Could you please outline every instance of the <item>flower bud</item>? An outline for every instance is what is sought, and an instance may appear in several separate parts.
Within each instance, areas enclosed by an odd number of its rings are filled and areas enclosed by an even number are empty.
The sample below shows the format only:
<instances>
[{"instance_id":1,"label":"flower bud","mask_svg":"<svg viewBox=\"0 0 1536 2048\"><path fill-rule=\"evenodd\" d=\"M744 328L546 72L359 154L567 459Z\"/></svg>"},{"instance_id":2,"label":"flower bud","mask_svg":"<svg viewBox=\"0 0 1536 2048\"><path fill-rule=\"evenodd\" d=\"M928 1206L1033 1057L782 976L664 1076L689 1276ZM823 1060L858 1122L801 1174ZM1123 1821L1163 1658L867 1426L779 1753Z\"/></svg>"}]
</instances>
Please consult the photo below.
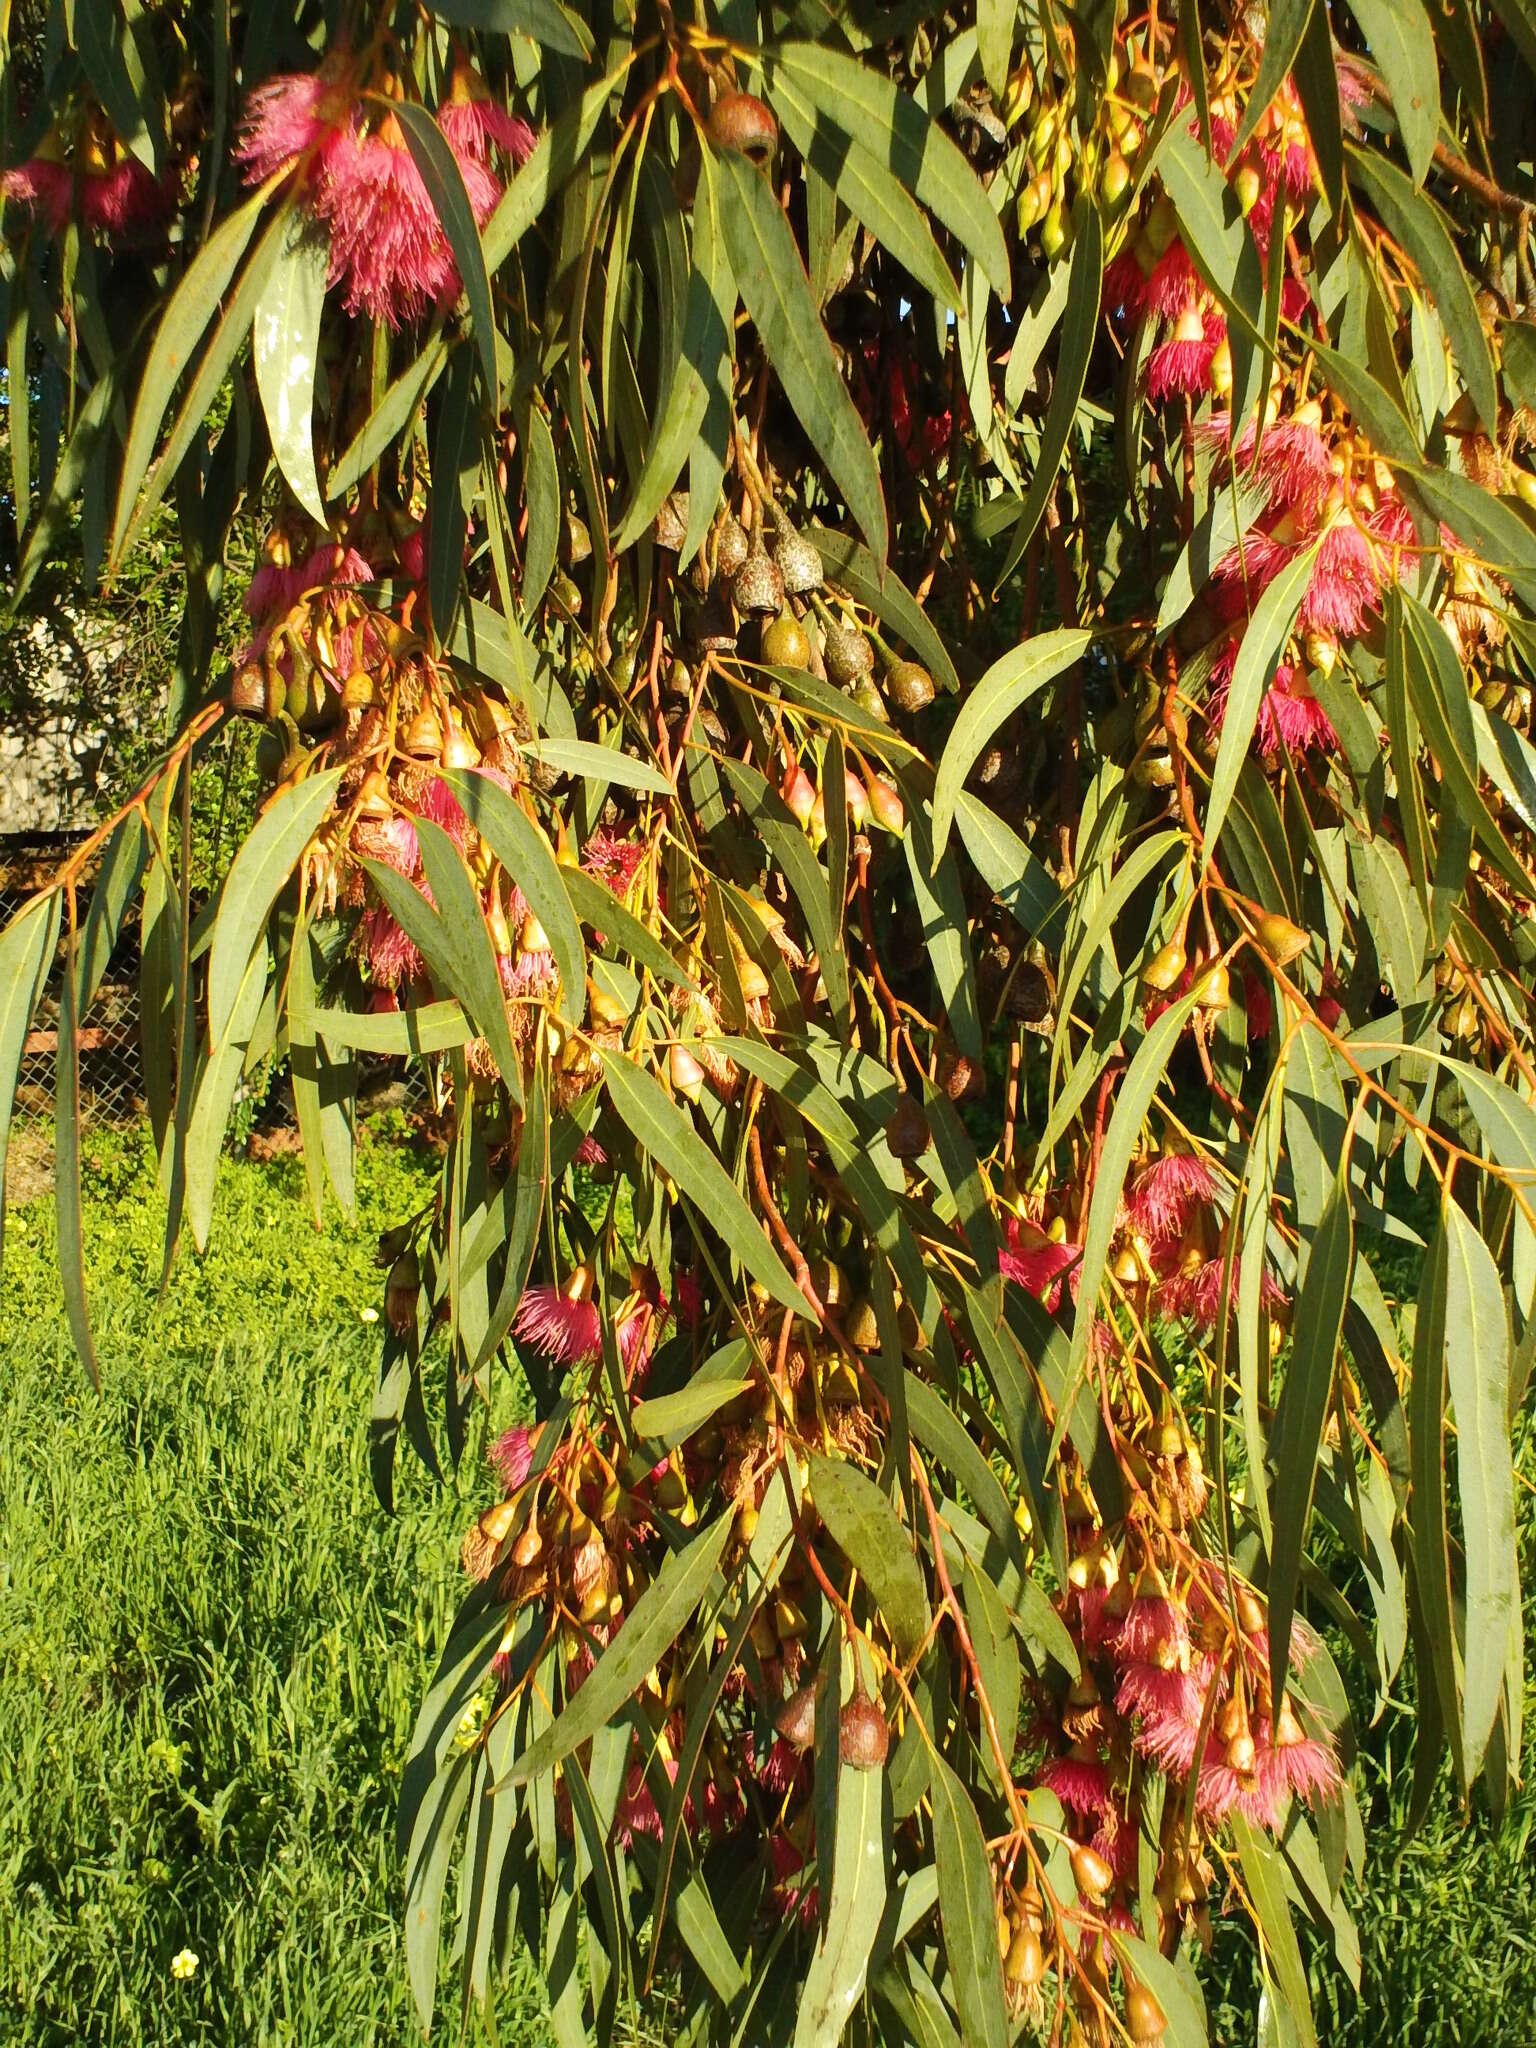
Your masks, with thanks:
<instances>
[{"instance_id":1,"label":"flower bud","mask_svg":"<svg viewBox=\"0 0 1536 2048\"><path fill-rule=\"evenodd\" d=\"M889 1729L884 1716L876 1702L857 1690L841 1713L839 1721L839 1756L842 1763L859 1770L876 1770L884 1766L889 1748Z\"/></svg>"},{"instance_id":2,"label":"flower bud","mask_svg":"<svg viewBox=\"0 0 1536 2048\"><path fill-rule=\"evenodd\" d=\"M668 1060L669 1077L673 1090L694 1104L701 1099L706 1079L705 1070L697 1059L685 1045L675 1044L670 1048Z\"/></svg>"},{"instance_id":3,"label":"flower bud","mask_svg":"<svg viewBox=\"0 0 1536 2048\"><path fill-rule=\"evenodd\" d=\"M903 799L894 783L887 778L877 775L871 778L868 787L868 802L870 819L876 825L898 837L905 832L905 816Z\"/></svg>"},{"instance_id":4,"label":"flower bud","mask_svg":"<svg viewBox=\"0 0 1536 2048\"><path fill-rule=\"evenodd\" d=\"M1071 1867L1078 1894L1095 1904L1101 1903L1114 1881L1113 1867L1089 1845L1080 1844L1071 1852Z\"/></svg>"},{"instance_id":5,"label":"flower bud","mask_svg":"<svg viewBox=\"0 0 1536 2048\"><path fill-rule=\"evenodd\" d=\"M816 789L803 767L796 762L786 772L780 787L780 795L797 822L803 828L809 824L816 800Z\"/></svg>"},{"instance_id":6,"label":"flower bud","mask_svg":"<svg viewBox=\"0 0 1536 2048\"><path fill-rule=\"evenodd\" d=\"M1141 980L1152 989L1165 993L1173 989L1183 976L1186 965L1185 949L1177 939L1163 946L1142 971Z\"/></svg>"},{"instance_id":7,"label":"flower bud","mask_svg":"<svg viewBox=\"0 0 1536 2048\"><path fill-rule=\"evenodd\" d=\"M1265 955L1279 966L1285 966L1305 951L1310 942L1309 934L1279 913L1267 913L1257 921L1256 936Z\"/></svg>"}]
</instances>

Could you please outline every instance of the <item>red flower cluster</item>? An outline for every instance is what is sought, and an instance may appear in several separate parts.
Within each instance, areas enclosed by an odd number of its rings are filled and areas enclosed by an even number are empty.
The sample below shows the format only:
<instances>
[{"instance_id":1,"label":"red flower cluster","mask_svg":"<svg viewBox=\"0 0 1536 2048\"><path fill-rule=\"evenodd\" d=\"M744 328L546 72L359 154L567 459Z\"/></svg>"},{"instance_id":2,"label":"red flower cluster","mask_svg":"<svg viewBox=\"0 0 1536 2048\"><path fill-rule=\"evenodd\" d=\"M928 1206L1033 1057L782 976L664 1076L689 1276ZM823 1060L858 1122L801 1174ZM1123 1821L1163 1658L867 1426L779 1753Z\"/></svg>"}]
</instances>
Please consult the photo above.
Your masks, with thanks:
<instances>
[{"instance_id":1,"label":"red flower cluster","mask_svg":"<svg viewBox=\"0 0 1536 2048\"><path fill-rule=\"evenodd\" d=\"M451 246L397 118L368 99L351 61L341 58L311 74L284 74L269 81L251 94L235 155L253 184L290 170L299 172L307 208L331 239L330 283L342 286L344 307L396 327L454 299L462 287ZM492 102L479 75L460 67L437 122L457 162L477 225L484 226L504 192L495 159L516 165L526 160L536 140L528 124Z\"/></svg>"},{"instance_id":2,"label":"red flower cluster","mask_svg":"<svg viewBox=\"0 0 1536 2048\"><path fill-rule=\"evenodd\" d=\"M1207 1164L1193 1154L1169 1151L1142 1170L1133 1185L1125 1208L1125 1223L1138 1268L1152 1279L1156 1307L1164 1316L1214 1329L1219 1319L1225 1262L1215 1218L1216 1179ZM1285 1297L1267 1270L1261 1275L1261 1299L1270 1310L1283 1306ZM1231 1288L1234 1301L1241 1272L1241 1260L1234 1258Z\"/></svg>"}]
</instances>

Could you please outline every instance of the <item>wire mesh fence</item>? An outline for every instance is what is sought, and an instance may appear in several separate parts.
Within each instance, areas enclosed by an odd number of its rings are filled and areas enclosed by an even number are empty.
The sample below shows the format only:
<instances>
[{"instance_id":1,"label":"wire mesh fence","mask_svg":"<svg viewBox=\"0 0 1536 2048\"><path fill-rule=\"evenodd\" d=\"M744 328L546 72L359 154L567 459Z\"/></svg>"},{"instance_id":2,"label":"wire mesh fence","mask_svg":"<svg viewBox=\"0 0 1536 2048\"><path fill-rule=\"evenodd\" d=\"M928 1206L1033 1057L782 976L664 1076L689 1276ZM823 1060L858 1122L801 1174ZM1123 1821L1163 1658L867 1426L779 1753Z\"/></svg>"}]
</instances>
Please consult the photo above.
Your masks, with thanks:
<instances>
[{"instance_id":1,"label":"wire mesh fence","mask_svg":"<svg viewBox=\"0 0 1536 2048\"><path fill-rule=\"evenodd\" d=\"M79 1103L84 1123L125 1128L147 1114L139 1022L139 924L130 916L109 959L99 989L79 1021ZM25 1042L15 1098L15 1116L19 1124L52 1119L56 1097L59 1003L63 965L62 944ZM0 929L16 913L66 856L72 842L64 835L4 840L0 871ZM285 1063L268 1058L243 1080L231 1129L236 1137L295 1129L295 1116ZM387 1107L422 1113L432 1108L431 1075L420 1062L365 1057L360 1063L359 1105L371 1109ZM83 889L77 897L82 921L90 900Z\"/></svg>"}]
</instances>

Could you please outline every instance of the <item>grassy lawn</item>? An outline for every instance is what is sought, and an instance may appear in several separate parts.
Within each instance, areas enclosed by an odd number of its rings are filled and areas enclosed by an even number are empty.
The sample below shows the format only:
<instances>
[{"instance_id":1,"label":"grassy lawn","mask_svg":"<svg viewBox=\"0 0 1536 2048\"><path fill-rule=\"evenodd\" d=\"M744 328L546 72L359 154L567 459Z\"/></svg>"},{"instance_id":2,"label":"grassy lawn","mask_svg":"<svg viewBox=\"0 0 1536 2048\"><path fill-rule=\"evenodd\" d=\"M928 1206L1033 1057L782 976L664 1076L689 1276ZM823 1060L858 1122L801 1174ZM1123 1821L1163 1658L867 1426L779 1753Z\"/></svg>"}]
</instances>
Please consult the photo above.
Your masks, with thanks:
<instances>
[{"instance_id":1,"label":"grassy lawn","mask_svg":"<svg viewBox=\"0 0 1536 2048\"><path fill-rule=\"evenodd\" d=\"M10 1213L0 1314L6 1335L0 1425L0 1855L7 1909L0 1917L0 2039L5 2042L398 2044L419 2040L404 1976L392 1828L398 1777L417 1703L459 1585L455 1554L467 1510L402 1459L397 1520L380 1513L367 1473L365 1417L378 1337L362 1318L381 1291L372 1260L378 1230L423 1200L430 1170L394 1144L363 1149L358 1226L315 1234L304 1215L296 1161L226 1166L214 1249L204 1263L185 1258L157 1310L159 1211L138 1144L104 1137L87 1142L96 1162L86 1224L104 1391L92 1394L68 1348L54 1276L52 1203L39 1199ZM502 1998L499 2025L471 2024L468 2041L534 2043L548 2038L532 1968ZM185 1947L200 1959L194 1976L178 1982L170 1960ZM465 1491L482 1479L467 1460Z\"/></svg>"},{"instance_id":2,"label":"grassy lawn","mask_svg":"<svg viewBox=\"0 0 1536 2048\"><path fill-rule=\"evenodd\" d=\"M213 1252L182 1261L157 1307L161 1213L138 1139L90 1137L87 1244L104 1391L91 1393L68 1346L54 1271L52 1203L25 1199L9 1211L0 1299L0 1728L0 2044L296 2043L357 2048L419 2040L405 1984L392 1834L395 1791L417 1701L460 1586L455 1556L469 1501L488 1498L473 1445L456 1496L401 1458L396 1519L380 1513L367 1475L365 1415L376 1355L376 1232L423 1200L431 1167L379 1137L361 1152L358 1226L311 1230L294 1160L225 1165ZM1405 1800L1412 1703L1398 1702L1365 1738L1360 1785L1372 1855L1358 1912L1365 1976L1359 2001L1320 1955L1314 1958L1320 2037L1332 2048L1412 2048L1536 2041L1536 1865L1530 1735L1526 1789L1498 1835L1441 1793L1418 1840L1397 1856L1391 1831ZM1208 1982L1213 2048L1284 2037L1260 2032L1251 1940L1235 1926L1221 1934ZM549 2039L537 1970L525 1964L491 2016L440 2014L441 2038L523 2047ZM171 1959L186 1947L200 1960L189 1980L174 1977Z\"/></svg>"}]
</instances>

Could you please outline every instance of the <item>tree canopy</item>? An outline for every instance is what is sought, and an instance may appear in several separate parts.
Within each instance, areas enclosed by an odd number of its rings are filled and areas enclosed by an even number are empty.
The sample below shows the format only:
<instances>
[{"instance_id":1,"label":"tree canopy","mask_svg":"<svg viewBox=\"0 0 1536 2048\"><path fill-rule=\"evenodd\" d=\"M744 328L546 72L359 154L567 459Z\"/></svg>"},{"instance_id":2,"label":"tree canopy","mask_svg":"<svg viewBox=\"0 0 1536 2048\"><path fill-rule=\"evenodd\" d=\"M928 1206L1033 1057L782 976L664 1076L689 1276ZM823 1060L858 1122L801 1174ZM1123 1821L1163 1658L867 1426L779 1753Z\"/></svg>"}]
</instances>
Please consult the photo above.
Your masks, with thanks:
<instances>
[{"instance_id":1,"label":"tree canopy","mask_svg":"<svg viewBox=\"0 0 1536 2048\"><path fill-rule=\"evenodd\" d=\"M1444 1768L1501 1812L1518 1762L1524 1661L1511 1437L1536 1347L1536 926L1536 473L1536 19L1527 0L1276 0L1263 7L644 0L262 0L56 0L11 14L4 72L4 307L15 614L61 559L109 606L149 535L175 523L184 596L163 756L0 939L0 1150L28 1025L59 950L58 1256L77 1349L97 1371L81 1253L78 1034L120 929L139 919L145 1092L170 1208L165 1257L211 1242L218 1154L243 1072L287 1060L315 1220L350 1205L359 1056L429 1061L448 1133L435 1198L382 1241L384 1340L368 1425L384 1505L402 1447L437 1473L464 1454L495 1372L517 1374L530 1419L490 1444L462 1609L422 1708L400 1806L406 1946L424 2023L450 1930L465 1998L483 1997L514 1945L543 1957L560 2040L611 2039L648 2000L693 2042L1203 2042L1199 1955L1219 1911L1252 1918L1280 2039L1314 2042L1298 1924L1353 1948L1345 1879L1370 1853L1351 1786L1351 1706L1413 1673L1416 1799ZM260 721L261 809L212 890L192 859L190 776L220 727ZM245 587L226 587L237 524L261 540Z\"/></svg>"}]
</instances>

